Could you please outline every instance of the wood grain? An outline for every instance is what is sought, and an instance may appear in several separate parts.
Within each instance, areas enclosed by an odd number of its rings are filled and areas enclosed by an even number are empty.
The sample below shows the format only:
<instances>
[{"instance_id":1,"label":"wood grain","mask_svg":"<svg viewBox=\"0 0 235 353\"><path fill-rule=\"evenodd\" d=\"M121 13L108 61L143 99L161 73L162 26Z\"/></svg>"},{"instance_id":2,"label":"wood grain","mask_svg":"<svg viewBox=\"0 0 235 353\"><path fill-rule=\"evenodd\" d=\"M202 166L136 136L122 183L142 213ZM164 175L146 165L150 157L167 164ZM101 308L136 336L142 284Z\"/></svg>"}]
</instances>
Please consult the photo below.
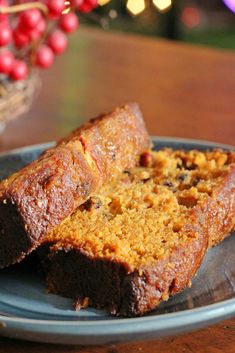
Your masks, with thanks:
<instances>
[{"instance_id":1,"label":"wood grain","mask_svg":"<svg viewBox=\"0 0 235 353\"><path fill-rule=\"evenodd\" d=\"M144 113L149 132L156 135L175 136L211 140L234 145L235 129L235 106L234 102L235 80L235 53L223 52L211 49L128 35L108 33L92 29L83 28L71 38L70 49L66 54L58 59L52 70L42 74L43 87L30 112L15 121L11 122L0 139L0 150L2 151L25 145L57 139L92 116L129 101L138 101ZM218 353L233 353L235 345L235 320L231 319L211 327L175 337L146 342L130 343L106 347L75 347L40 344L0 338L0 353L26 353L30 352L59 353L71 352L112 353L160 352L165 353L197 352Z\"/></svg>"}]
</instances>

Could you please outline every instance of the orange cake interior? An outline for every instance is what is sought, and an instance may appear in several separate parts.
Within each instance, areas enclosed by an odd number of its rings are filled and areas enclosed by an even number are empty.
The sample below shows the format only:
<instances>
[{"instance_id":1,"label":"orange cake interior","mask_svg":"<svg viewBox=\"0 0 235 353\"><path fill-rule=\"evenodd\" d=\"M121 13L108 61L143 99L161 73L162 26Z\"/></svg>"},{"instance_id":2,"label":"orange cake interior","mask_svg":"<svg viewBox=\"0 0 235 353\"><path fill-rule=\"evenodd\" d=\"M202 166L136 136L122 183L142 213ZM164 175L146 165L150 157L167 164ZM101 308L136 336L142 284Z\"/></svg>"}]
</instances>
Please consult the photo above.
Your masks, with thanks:
<instances>
[{"instance_id":1,"label":"orange cake interior","mask_svg":"<svg viewBox=\"0 0 235 353\"><path fill-rule=\"evenodd\" d=\"M170 149L165 149L158 151L150 151L143 154L140 162L141 166L125 171L115 180L104 186L81 206L68 218L60 225L55 228L46 238L46 242L53 243L55 248L74 248L93 258L103 258L125 263L134 268L143 268L155 262L171 252L190 238L198 236L190 230L187 232L185 225L193 221L192 208L209 198L214 198L214 194L223 179L229 172L231 164L235 162L235 154L230 152L223 152L219 150L211 152L189 151L174 151ZM210 246L219 241L215 238L210 239Z\"/></svg>"}]
</instances>

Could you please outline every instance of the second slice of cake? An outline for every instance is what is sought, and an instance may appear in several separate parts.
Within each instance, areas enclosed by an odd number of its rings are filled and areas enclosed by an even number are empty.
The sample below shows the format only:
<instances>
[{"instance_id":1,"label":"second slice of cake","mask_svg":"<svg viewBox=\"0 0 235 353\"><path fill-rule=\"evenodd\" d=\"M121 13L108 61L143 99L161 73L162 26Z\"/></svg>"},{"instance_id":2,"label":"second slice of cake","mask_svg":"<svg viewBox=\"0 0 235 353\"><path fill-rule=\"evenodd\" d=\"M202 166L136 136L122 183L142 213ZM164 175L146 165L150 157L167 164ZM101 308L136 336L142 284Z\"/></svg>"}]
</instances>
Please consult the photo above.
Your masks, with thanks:
<instances>
[{"instance_id":1,"label":"second slice of cake","mask_svg":"<svg viewBox=\"0 0 235 353\"><path fill-rule=\"evenodd\" d=\"M198 151L175 151L166 149L158 152L148 152L141 156L141 166L125 171L115 180L105 185L71 216L46 237L46 241L49 253L45 252L43 262L47 277L47 283L50 291L74 299L77 309L86 306L91 306L108 309L112 314L127 316L141 315L153 309L163 300L185 288L198 269L208 248L220 242L234 229L235 221L235 153L216 151L203 153Z\"/></svg>"}]
</instances>

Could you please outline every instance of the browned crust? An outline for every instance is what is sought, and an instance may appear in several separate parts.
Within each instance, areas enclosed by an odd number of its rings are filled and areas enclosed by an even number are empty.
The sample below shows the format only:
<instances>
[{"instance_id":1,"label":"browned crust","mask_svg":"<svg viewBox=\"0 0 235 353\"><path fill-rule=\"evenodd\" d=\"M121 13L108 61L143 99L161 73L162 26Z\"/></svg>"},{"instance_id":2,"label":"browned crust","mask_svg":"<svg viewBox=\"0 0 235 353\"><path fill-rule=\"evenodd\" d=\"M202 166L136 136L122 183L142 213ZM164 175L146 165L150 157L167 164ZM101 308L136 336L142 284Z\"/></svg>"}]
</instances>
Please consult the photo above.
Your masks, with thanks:
<instances>
[{"instance_id":1,"label":"browned crust","mask_svg":"<svg viewBox=\"0 0 235 353\"><path fill-rule=\"evenodd\" d=\"M83 253L81 249L57 249L55 244L49 251L49 255L42 256L47 277L48 286L51 292L74 298L78 309L85 303L97 307L105 307L113 314L124 316L136 316L141 315L153 309L163 300L183 290L188 284L198 269L208 248L223 240L234 229L235 219L235 165L232 165L230 171L224 178L220 187L215 190L213 198L208 196L207 201L197 205L191 211L188 222L184 227L184 232L188 235L188 239L183 246L178 247L168 256L145 268L133 269L127 264L99 258L92 258Z\"/></svg>"},{"instance_id":2,"label":"browned crust","mask_svg":"<svg viewBox=\"0 0 235 353\"><path fill-rule=\"evenodd\" d=\"M136 165L141 153L148 148L150 143L140 110L137 104L133 103L117 109L113 112L93 120L75 131L65 139L59 142L56 147L44 152L40 158L2 182L0 188L0 268L19 261L42 241L44 236L56 225L73 212L75 208L84 202L92 192L96 191L103 183L108 181L118 172ZM16 221L11 221L10 214Z\"/></svg>"}]
</instances>

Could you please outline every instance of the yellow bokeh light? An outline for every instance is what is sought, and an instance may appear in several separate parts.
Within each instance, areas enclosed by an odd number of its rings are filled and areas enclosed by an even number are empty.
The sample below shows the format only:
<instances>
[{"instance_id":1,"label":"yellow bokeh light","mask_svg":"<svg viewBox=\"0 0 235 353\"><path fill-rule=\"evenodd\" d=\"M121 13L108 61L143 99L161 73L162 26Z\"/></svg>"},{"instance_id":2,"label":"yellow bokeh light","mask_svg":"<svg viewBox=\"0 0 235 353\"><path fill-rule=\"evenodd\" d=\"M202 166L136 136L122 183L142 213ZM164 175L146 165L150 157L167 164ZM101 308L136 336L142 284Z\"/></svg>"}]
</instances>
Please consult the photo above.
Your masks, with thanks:
<instances>
[{"instance_id":1,"label":"yellow bokeh light","mask_svg":"<svg viewBox=\"0 0 235 353\"><path fill-rule=\"evenodd\" d=\"M101 6L103 6L110 2L112 0L98 0L98 4Z\"/></svg>"},{"instance_id":2,"label":"yellow bokeh light","mask_svg":"<svg viewBox=\"0 0 235 353\"><path fill-rule=\"evenodd\" d=\"M128 0L127 4L126 6L128 10L131 14L135 16L139 14L144 11L146 7L145 0Z\"/></svg>"},{"instance_id":3,"label":"yellow bokeh light","mask_svg":"<svg viewBox=\"0 0 235 353\"><path fill-rule=\"evenodd\" d=\"M153 3L157 9L161 12L163 12L167 10L171 7L172 3L172 0L153 0Z\"/></svg>"}]
</instances>

